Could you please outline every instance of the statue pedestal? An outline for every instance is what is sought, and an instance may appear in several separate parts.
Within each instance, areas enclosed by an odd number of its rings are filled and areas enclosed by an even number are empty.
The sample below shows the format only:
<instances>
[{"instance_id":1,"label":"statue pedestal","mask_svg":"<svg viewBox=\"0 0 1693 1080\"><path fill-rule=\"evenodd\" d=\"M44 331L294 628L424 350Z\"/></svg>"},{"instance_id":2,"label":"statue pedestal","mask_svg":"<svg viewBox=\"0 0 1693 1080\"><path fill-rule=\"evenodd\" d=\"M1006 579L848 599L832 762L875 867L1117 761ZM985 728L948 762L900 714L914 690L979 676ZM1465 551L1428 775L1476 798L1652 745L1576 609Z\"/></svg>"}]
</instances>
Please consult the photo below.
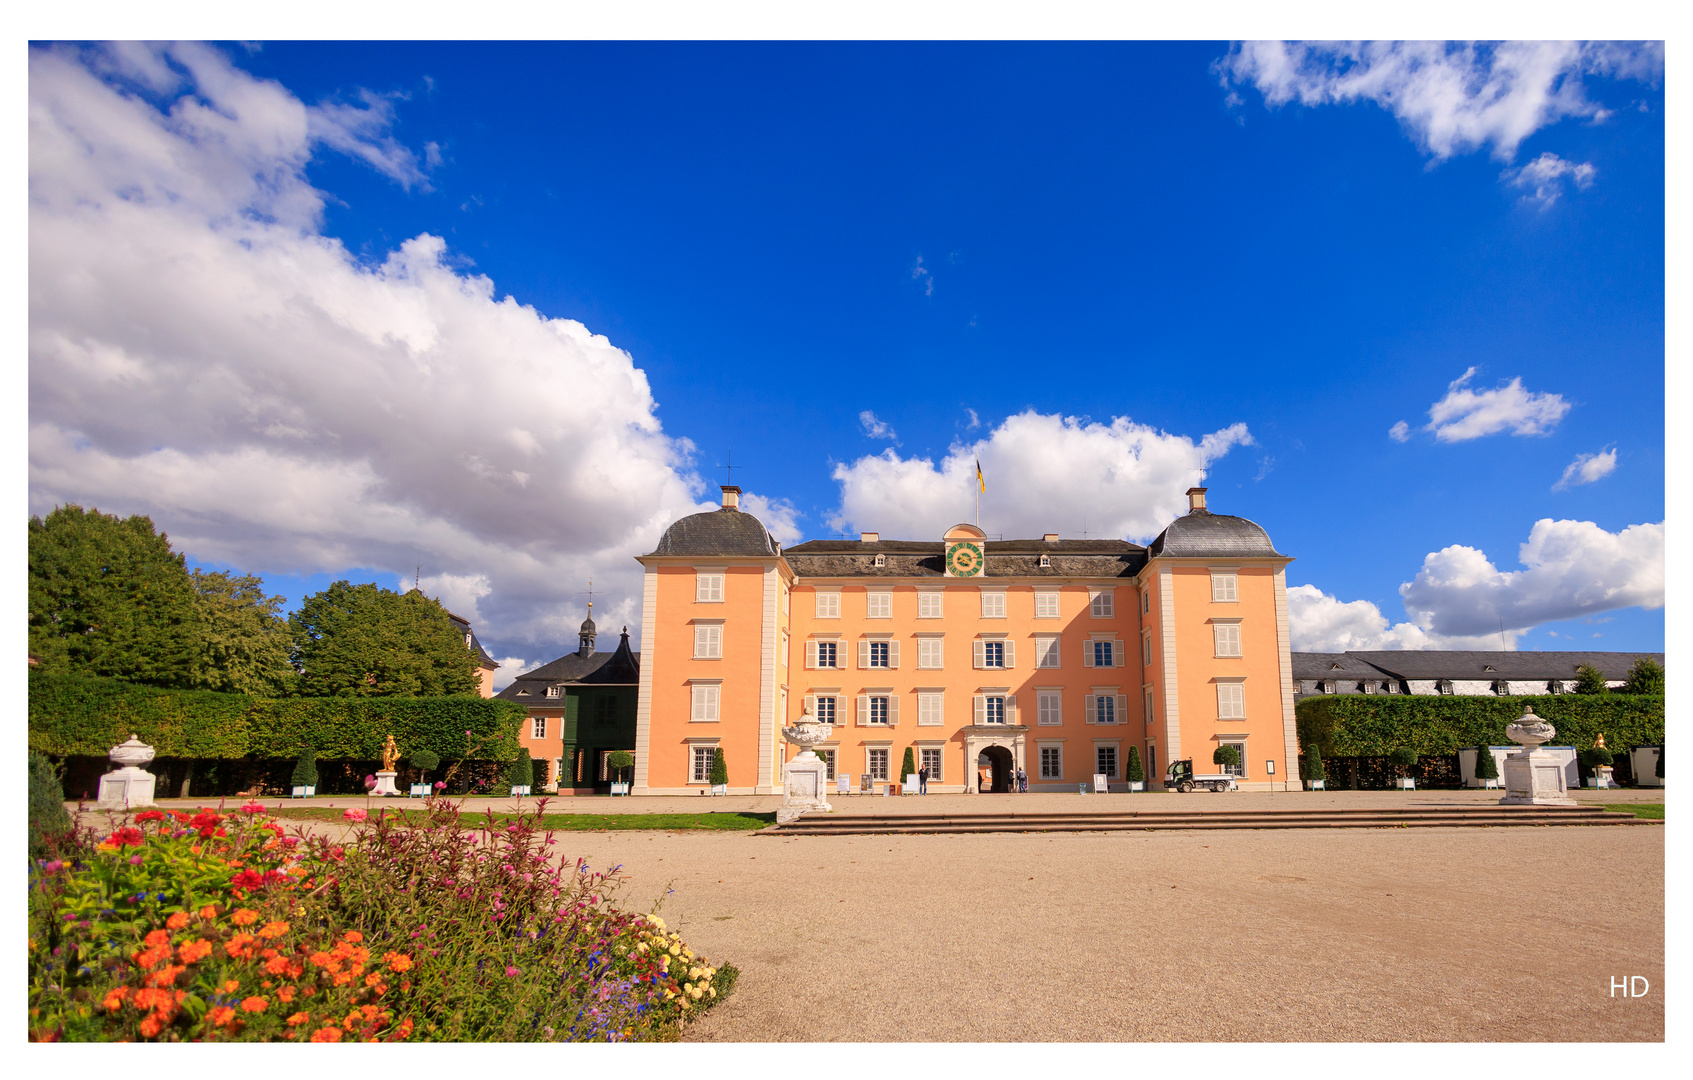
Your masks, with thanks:
<instances>
[{"instance_id":1,"label":"statue pedestal","mask_svg":"<svg viewBox=\"0 0 1693 1080\"><path fill-rule=\"evenodd\" d=\"M1534 747L1506 757L1503 766L1503 777L1507 794L1500 801L1501 805L1577 806L1576 801L1568 797L1562 761L1555 755Z\"/></svg>"},{"instance_id":2,"label":"statue pedestal","mask_svg":"<svg viewBox=\"0 0 1693 1080\"><path fill-rule=\"evenodd\" d=\"M814 811L829 812L832 808L825 797L828 764L807 749L798 757L784 766L784 803L777 813L777 824L792 822L805 812Z\"/></svg>"},{"instance_id":3,"label":"statue pedestal","mask_svg":"<svg viewBox=\"0 0 1693 1080\"><path fill-rule=\"evenodd\" d=\"M370 793L375 796L399 795L394 783L397 772L384 770L375 773L376 785Z\"/></svg>"},{"instance_id":4,"label":"statue pedestal","mask_svg":"<svg viewBox=\"0 0 1693 1080\"><path fill-rule=\"evenodd\" d=\"M104 775L100 778L98 790L98 808L123 810L153 806L156 779L154 775L134 766L128 766Z\"/></svg>"}]
</instances>

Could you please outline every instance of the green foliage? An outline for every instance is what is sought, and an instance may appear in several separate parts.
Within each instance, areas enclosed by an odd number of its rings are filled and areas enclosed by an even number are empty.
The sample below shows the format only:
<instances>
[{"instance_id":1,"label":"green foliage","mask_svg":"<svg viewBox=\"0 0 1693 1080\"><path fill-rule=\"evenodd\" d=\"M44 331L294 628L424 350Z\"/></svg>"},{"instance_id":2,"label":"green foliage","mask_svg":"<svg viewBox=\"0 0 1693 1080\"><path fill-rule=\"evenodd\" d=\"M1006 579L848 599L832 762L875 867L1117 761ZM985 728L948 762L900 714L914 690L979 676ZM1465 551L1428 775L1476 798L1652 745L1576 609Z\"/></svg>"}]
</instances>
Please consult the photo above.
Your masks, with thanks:
<instances>
[{"instance_id":1,"label":"green foliage","mask_svg":"<svg viewBox=\"0 0 1693 1080\"><path fill-rule=\"evenodd\" d=\"M291 776L291 786L317 787L318 777L316 763L316 751L308 747L302 751Z\"/></svg>"},{"instance_id":2,"label":"green foliage","mask_svg":"<svg viewBox=\"0 0 1693 1080\"><path fill-rule=\"evenodd\" d=\"M1321 748L1313 744L1307 748L1305 755L1304 774L1305 779L1312 780L1326 780L1326 773L1323 765Z\"/></svg>"},{"instance_id":3,"label":"green foliage","mask_svg":"<svg viewBox=\"0 0 1693 1080\"><path fill-rule=\"evenodd\" d=\"M1213 764L1231 767L1237 767L1242 763L1239 748L1231 744L1222 744L1215 749L1213 755Z\"/></svg>"},{"instance_id":4,"label":"green foliage","mask_svg":"<svg viewBox=\"0 0 1693 1080\"><path fill-rule=\"evenodd\" d=\"M53 848L53 840L71 831L72 825L71 818L64 805L65 799L60 778L46 755L31 751L28 758L28 853L32 862L46 858Z\"/></svg>"},{"instance_id":5,"label":"green foliage","mask_svg":"<svg viewBox=\"0 0 1693 1080\"><path fill-rule=\"evenodd\" d=\"M183 557L171 551L166 535L157 533L149 517L137 516L122 519L70 504L29 520L28 585L29 651L39 657L44 672L115 677L151 685L182 687L195 685L200 666L196 597Z\"/></svg>"},{"instance_id":6,"label":"green foliage","mask_svg":"<svg viewBox=\"0 0 1693 1080\"><path fill-rule=\"evenodd\" d=\"M1648 657L1639 657L1627 672L1627 682L1620 692L1628 694L1644 694L1661 695L1665 694L1665 673L1663 668Z\"/></svg>"},{"instance_id":7,"label":"green foliage","mask_svg":"<svg viewBox=\"0 0 1693 1080\"><path fill-rule=\"evenodd\" d=\"M417 768L426 774L440 765L439 755L427 749L412 751L408 756L408 760L413 767Z\"/></svg>"},{"instance_id":8,"label":"green foliage","mask_svg":"<svg viewBox=\"0 0 1693 1080\"><path fill-rule=\"evenodd\" d=\"M1415 750L1403 746L1393 749L1389 755L1389 761L1399 770L1401 777L1418 764L1418 755Z\"/></svg>"},{"instance_id":9,"label":"green foliage","mask_svg":"<svg viewBox=\"0 0 1693 1080\"><path fill-rule=\"evenodd\" d=\"M517 758L512 762L507 775L508 783L513 786L533 786L533 765L528 747L520 747Z\"/></svg>"},{"instance_id":10,"label":"green foliage","mask_svg":"<svg viewBox=\"0 0 1693 1080\"><path fill-rule=\"evenodd\" d=\"M721 747L714 748L709 777L710 783L715 786L725 785L729 782L724 752Z\"/></svg>"},{"instance_id":11,"label":"green foliage","mask_svg":"<svg viewBox=\"0 0 1693 1080\"><path fill-rule=\"evenodd\" d=\"M624 772L633 768L634 762L634 756L632 752L619 750L609 754L607 760L608 767L615 779L623 780L628 778L623 776Z\"/></svg>"},{"instance_id":12,"label":"green foliage","mask_svg":"<svg viewBox=\"0 0 1693 1080\"><path fill-rule=\"evenodd\" d=\"M527 714L518 703L480 697L267 699L197 690L166 690L101 679L29 673L29 747L53 755L102 755L135 732L162 757L229 759L247 757L294 758L302 746L312 746L320 759L379 760L386 735L392 732L403 755L417 746L456 756L508 761L517 755L519 727Z\"/></svg>"},{"instance_id":13,"label":"green foliage","mask_svg":"<svg viewBox=\"0 0 1693 1080\"><path fill-rule=\"evenodd\" d=\"M1145 773L1137 747L1131 743L1127 753L1125 765L1125 775L1127 780L1131 782L1145 782Z\"/></svg>"},{"instance_id":14,"label":"green foliage","mask_svg":"<svg viewBox=\"0 0 1693 1080\"><path fill-rule=\"evenodd\" d=\"M899 777L903 783L904 777L917 773L918 769L916 765L914 749L911 747L907 747L904 753Z\"/></svg>"},{"instance_id":15,"label":"green foliage","mask_svg":"<svg viewBox=\"0 0 1693 1080\"><path fill-rule=\"evenodd\" d=\"M533 759L531 763L531 777L529 782L532 790L538 791L545 786L549 769L549 763L541 759Z\"/></svg>"},{"instance_id":16,"label":"green foliage","mask_svg":"<svg viewBox=\"0 0 1693 1080\"><path fill-rule=\"evenodd\" d=\"M299 692L314 697L364 697L465 695L478 693L478 663L442 605L415 590L401 594L368 583L357 585L342 580L307 598L289 620L293 641L293 660L300 667Z\"/></svg>"},{"instance_id":17,"label":"green foliage","mask_svg":"<svg viewBox=\"0 0 1693 1080\"><path fill-rule=\"evenodd\" d=\"M1483 780L1499 779L1499 772L1497 762L1488 745L1478 746L1475 767L1475 778Z\"/></svg>"},{"instance_id":18,"label":"green foliage","mask_svg":"<svg viewBox=\"0 0 1693 1080\"><path fill-rule=\"evenodd\" d=\"M1659 744L1664 738L1665 699L1661 696L1608 694L1604 695L1550 695L1522 697L1431 695L1357 695L1316 696L1299 702L1296 709L1299 738L1304 747L1320 746L1324 756L1381 756L1402 745L1422 755L1450 754L1465 746L1506 744L1505 727L1521 715L1526 704L1557 729L1556 743L1567 745L1589 745L1602 730L1621 745Z\"/></svg>"},{"instance_id":19,"label":"green foliage","mask_svg":"<svg viewBox=\"0 0 1693 1080\"><path fill-rule=\"evenodd\" d=\"M1614 765L1614 756L1608 748L1595 746L1581 752L1581 760L1590 768Z\"/></svg>"},{"instance_id":20,"label":"green foliage","mask_svg":"<svg viewBox=\"0 0 1693 1080\"><path fill-rule=\"evenodd\" d=\"M297 676L289 660L289 639L286 621L279 613L285 597L264 595L262 580L254 575L233 576L230 572L210 572L194 569L191 578L196 601L199 653L194 683L197 688L262 696L286 696Z\"/></svg>"},{"instance_id":21,"label":"green foliage","mask_svg":"<svg viewBox=\"0 0 1693 1080\"><path fill-rule=\"evenodd\" d=\"M1588 695L1608 694L1609 690L1604 673L1592 665L1580 665L1576 670L1577 677L1574 689L1575 694Z\"/></svg>"}]
</instances>

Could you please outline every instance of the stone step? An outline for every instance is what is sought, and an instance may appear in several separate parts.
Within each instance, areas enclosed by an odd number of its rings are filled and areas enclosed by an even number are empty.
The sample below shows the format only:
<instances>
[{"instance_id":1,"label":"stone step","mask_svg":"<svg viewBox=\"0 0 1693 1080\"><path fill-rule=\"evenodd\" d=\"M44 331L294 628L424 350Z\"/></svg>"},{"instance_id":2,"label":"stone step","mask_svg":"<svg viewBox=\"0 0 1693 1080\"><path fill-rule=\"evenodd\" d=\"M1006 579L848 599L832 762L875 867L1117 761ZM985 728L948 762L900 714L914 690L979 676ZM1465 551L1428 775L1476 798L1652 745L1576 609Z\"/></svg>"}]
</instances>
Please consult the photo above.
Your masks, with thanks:
<instances>
[{"instance_id":1,"label":"stone step","mask_svg":"<svg viewBox=\"0 0 1693 1080\"><path fill-rule=\"evenodd\" d=\"M1596 808L1514 807L1428 808L1396 810L1356 809L1190 813L1080 813L944 815L834 815L804 818L762 831L767 834L800 835L847 835L1062 831L1066 832L1097 831L1319 828L1486 827L1662 824Z\"/></svg>"}]
</instances>

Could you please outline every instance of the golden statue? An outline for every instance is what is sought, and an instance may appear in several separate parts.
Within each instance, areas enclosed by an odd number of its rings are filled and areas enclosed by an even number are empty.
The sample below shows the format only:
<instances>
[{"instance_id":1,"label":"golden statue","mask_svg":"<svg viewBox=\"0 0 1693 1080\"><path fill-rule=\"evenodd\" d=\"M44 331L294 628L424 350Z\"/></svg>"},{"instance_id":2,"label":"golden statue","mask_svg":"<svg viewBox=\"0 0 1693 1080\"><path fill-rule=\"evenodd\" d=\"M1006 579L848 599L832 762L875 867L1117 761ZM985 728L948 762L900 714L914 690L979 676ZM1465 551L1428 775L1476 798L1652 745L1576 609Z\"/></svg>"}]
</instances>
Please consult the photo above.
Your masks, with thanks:
<instances>
[{"instance_id":1,"label":"golden statue","mask_svg":"<svg viewBox=\"0 0 1693 1080\"><path fill-rule=\"evenodd\" d=\"M390 772L395 772L399 755L396 744L391 733L387 737L382 753L382 763L383 771Z\"/></svg>"}]
</instances>

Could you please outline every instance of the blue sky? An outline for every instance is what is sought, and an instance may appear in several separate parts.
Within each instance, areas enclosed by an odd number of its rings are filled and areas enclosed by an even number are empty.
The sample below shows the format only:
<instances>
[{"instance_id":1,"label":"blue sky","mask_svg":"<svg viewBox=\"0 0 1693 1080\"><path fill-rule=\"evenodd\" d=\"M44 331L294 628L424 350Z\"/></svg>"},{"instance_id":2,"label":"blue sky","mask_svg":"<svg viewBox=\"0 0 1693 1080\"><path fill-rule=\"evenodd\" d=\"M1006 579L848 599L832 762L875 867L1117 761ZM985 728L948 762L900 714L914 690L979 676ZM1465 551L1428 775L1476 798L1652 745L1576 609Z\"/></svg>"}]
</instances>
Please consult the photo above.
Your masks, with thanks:
<instances>
[{"instance_id":1,"label":"blue sky","mask_svg":"<svg viewBox=\"0 0 1693 1080\"><path fill-rule=\"evenodd\" d=\"M472 616L497 655L532 664L570 647L590 574L602 616L635 622L638 555L669 519L713 498L727 454L765 519L788 541L863 529L920 538L971 512L958 462L983 458L989 533L1152 536L1202 469L1213 509L1256 519L1295 561L1297 647L1499 647L1498 620L1515 648L1663 649L1664 391L1664 136L1661 50L1637 46L1563 51L1254 48L1215 44L266 44L255 50L32 49L32 201L31 512L68 500L152 515L199 563L253 570L290 597L340 576L412 579ZM135 237L128 266L109 267L95 239ZM97 146L92 167L59 151L76 142Z\"/></svg>"}]
</instances>

